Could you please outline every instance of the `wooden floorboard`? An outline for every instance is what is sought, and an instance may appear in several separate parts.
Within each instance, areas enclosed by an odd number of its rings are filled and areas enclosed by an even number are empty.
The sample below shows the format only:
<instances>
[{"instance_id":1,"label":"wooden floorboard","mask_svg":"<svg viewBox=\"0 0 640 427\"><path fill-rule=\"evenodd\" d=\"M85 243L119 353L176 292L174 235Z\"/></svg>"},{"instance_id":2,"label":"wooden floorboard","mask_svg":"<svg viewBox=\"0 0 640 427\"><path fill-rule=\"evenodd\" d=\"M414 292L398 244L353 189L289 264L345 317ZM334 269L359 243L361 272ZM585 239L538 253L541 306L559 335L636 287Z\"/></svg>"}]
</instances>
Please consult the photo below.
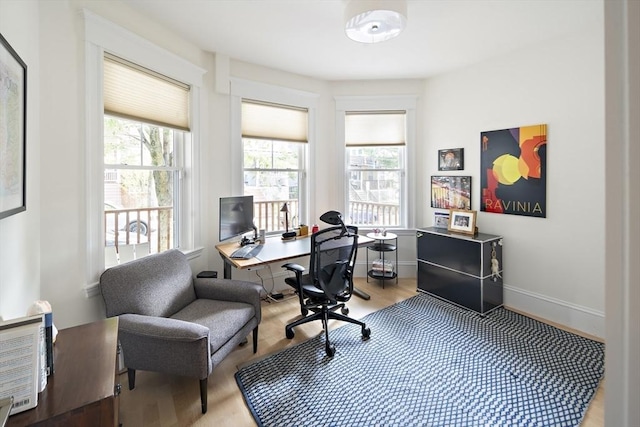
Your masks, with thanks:
<instances>
[{"instance_id":1,"label":"wooden floorboard","mask_svg":"<svg viewBox=\"0 0 640 427\"><path fill-rule=\"evenodd\" d=\"M234 375L238 367L304 341L322 332L319 321L303 325L295 329L295 337L291 340L286 338L284 332L285 325L300 315L297 297L290 295L277 302L263 302L257 354L252 353L251 336L248 344L233 351L210 375L208 383L208 411L204 416L201 412L198 380L151 372L137 371L135 390L129 391L126 372L120 375L122 390L120 397L120 421L124 427L139 427L212 426L221 427L256 426L237 386ZM416 279L400 279L398 284L387 281L383 290L379 281L362 279L355 280L356 286L371 295L370 301L354 296L349 302L350 316L359 318L416 294ZM604 425L604 383L599 388L582 423L581 427L600 427ZM343 322L331 321L330 329L341 326Z\"/></svg>"}]
</instances>

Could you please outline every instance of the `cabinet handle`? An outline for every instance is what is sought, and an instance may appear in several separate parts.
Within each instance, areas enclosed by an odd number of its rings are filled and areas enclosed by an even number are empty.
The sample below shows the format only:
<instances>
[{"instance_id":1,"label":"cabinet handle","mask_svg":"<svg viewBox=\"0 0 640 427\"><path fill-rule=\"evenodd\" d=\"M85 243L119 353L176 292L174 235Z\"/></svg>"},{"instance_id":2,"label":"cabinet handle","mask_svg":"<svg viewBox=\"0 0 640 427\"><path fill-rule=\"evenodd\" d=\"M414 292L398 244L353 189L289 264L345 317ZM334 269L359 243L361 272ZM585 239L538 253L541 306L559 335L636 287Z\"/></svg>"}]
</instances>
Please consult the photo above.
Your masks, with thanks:
<instances>
[{"instance_id":1,"label":"cabinet handle","mask_svg":"<svg viewBox=\"0 0 640 427\"><path fill-rule=\"evenodd\" d=\"M417 232L416 237L419 238L423 236L424 234L420 232Z\"/></svg>"}]
</instances>

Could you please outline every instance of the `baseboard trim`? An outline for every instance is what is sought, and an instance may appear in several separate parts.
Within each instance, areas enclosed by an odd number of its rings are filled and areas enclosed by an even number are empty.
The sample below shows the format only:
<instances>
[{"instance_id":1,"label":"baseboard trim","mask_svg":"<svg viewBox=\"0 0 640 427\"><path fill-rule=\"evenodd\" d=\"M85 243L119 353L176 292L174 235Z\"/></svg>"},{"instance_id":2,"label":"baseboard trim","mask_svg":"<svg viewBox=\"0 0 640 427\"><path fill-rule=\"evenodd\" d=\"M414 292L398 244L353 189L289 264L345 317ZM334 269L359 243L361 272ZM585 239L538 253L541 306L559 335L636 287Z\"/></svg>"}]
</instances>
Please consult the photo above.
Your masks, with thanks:
<instances>
[{"instance_id":1,"label":"baseboard trim","mask_svg":"<svg viewBox=\"0 0 640 427\"><path fill-rule=\"evenodd\" d=\"M532 316L573 329L603 341L605 334L605 313L603 312L536 293L513 287L508 285L504 285L504 306Z\"/></svg>"}]
</instances>

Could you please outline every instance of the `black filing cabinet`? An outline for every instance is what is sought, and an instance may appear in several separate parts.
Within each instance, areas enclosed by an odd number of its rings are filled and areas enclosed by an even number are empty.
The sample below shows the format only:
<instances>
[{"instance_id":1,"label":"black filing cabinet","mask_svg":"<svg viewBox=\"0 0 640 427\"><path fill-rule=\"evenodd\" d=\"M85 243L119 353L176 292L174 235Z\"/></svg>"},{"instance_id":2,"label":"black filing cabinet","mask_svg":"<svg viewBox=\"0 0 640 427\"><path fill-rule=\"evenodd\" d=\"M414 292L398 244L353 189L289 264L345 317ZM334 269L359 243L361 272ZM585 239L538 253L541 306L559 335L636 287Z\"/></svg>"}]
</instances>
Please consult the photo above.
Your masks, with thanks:
<instances>
[{"instance_id":1,"label":"black filing cabinet","mask_svg":"<svg viewBox=\"0 0 640 427\"><path fill-rule=\"evenodd\" d=\"M503 241L501 236L479 233L474 236L453 233L441 228L428 227L417 229L417 238L418 290L426 292L482 314L503 305L503 272L502 263ZM497 266L492 271L492 265Z\"/></svg>"}]
</instances>

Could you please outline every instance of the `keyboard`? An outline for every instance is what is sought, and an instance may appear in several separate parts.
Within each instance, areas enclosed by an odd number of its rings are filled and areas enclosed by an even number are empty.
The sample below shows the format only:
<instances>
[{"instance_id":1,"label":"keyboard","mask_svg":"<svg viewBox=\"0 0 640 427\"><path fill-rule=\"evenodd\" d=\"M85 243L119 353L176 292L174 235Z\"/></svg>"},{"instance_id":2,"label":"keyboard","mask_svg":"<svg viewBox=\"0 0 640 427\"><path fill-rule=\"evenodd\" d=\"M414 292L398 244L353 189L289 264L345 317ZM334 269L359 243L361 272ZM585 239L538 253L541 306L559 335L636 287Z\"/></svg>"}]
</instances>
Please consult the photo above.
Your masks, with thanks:
<instances>
[{"instance_id":1,"label":"keyboard","mask_svg":"<svg viewBox=\"0 0 640 427\"><path fill-rule=\"evenodd\" d=\"M229 256L233 259L250 259L258 255L262 249L262 245L246 245L237 249Z\"/></svg>"}]
</instances>

